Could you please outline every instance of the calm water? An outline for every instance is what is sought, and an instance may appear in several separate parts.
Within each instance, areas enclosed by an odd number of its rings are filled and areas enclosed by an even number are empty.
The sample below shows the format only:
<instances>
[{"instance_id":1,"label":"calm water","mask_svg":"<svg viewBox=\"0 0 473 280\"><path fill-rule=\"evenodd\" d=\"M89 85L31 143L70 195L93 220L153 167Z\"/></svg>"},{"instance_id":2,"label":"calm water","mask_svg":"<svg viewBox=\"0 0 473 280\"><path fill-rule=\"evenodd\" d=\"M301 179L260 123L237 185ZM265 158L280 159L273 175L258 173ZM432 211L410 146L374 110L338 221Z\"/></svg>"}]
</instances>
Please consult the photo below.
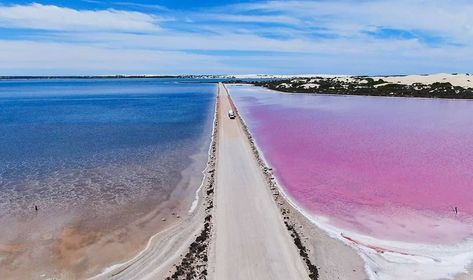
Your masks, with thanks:
<instances>
[{"instance_id":1,"label":"calm water","mask_svg":"<svg viewBox=\"0 0 473 280\"><path fill-rule=\"evenodd\" d=\"M473 101L421 99L284 94L249 86L231 86L230 90L235 102L255 136L258 143L288 193L303 207L311 213L330 218L330 222L340 227L385 239L450 243L471 237L473 224ZM455 215L454 206L460 212Z\"/></svg>"},{"instance_id":2,"label":"calm water","mask_svg":"<svg viewBox=\"0 0 473 280\"><path fill-rule=\"evenodd\" d=\"M208 143L212 125L215 85L205 84L179 83L175 80L161 79L148 79L112 80L46 80L0 81L0 213L10 217L20 215L30 211L34 204L39 205L40 209L54 209L63 213L73 209L84 209L96 216L96 211L139 203L148 199L164 200L180 179L180 172L188 166L191 155L199 152L204 144Z\"/></svg>"}]
</instances>

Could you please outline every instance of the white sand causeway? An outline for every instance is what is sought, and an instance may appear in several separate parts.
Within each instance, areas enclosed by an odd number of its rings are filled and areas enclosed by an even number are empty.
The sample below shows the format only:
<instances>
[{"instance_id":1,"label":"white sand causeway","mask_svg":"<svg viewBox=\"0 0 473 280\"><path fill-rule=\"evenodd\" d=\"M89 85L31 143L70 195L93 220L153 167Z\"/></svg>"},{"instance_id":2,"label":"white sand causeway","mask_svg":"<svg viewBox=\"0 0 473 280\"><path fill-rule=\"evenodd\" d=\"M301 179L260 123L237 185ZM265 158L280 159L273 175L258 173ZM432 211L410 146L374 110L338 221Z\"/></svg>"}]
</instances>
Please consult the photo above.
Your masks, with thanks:
<instances>
[{"instance_id":1,"label":"white sand causeway","mask_svg":"<svg viewBox=\"0 0 473 280\"><path fill-rule=\"evenodd\" d=\"M262 173L255 160L246 136L238 119L230 120L226 113L232 108L228 93L223 85L219 84L220 103L218 137L219 138L215 205L214 240L210 255L209 270L210 278L231 280L236 279L308 279L308 274L291 237L285 227L278 209L266 184Z\"/></svg>"}]
</instances>

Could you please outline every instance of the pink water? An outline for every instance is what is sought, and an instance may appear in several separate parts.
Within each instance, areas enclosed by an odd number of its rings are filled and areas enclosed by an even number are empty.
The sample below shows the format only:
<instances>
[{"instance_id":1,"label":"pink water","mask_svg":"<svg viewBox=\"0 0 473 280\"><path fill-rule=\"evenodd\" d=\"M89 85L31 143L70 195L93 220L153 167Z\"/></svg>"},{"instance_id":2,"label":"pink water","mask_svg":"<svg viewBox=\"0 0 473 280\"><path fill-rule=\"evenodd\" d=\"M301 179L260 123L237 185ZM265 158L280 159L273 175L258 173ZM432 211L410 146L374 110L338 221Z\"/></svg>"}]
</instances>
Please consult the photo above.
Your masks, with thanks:
<instances>
[{"instance_id":1,"label":"pink water","mask_svg":"<svg viewBox=\"0 0 473 280\"><path fill-rule=\"evenodd\" d=\"M330 222L339 227L380 238L404 241L423 241L433 243L453 243L473 236L473 102L458 100L313 95L301 94L283 94L251 86L231 86L230 91L233 98L269 163L275 169L276 175L290 196L306 210L314 214L330 218ZM459 210L458 215L454 211L454 206Z\"/></svg>"}]
</instances>

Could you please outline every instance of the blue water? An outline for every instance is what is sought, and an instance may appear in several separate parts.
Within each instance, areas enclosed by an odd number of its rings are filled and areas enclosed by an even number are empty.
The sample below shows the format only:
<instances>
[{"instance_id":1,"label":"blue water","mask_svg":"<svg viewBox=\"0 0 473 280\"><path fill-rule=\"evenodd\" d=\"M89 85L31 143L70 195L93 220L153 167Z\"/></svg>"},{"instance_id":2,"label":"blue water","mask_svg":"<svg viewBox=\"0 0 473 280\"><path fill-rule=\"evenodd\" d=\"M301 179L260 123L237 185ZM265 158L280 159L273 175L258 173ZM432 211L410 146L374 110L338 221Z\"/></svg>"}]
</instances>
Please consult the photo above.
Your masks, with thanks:
<instances>
[{"instance_id":1,"label":"blue water","mask_svg":"<svg viewBox=\"0 0 473 280\"><path fill-rule=\"evenodd\" d=\"M210 139L215 93L215 84L195 83L191 80L163 79L114 79L70 80L20 80L0 81L0 213L18 214L33 204L63 211L73 208L97 209L115 205L122 206L152 199L165 199L181 178L181 171L188 166L192 155L199 152Z\"/></svg>"}]
</instances>

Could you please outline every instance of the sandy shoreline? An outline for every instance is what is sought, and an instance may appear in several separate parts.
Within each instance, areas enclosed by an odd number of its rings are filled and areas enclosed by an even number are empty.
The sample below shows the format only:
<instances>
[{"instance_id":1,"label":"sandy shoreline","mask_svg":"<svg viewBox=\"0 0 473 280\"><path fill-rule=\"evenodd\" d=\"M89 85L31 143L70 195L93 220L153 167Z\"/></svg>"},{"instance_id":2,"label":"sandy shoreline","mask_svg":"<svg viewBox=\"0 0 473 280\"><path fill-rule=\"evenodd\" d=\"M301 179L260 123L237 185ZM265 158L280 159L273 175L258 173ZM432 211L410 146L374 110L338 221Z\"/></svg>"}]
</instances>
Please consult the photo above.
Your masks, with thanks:
<instances>
[{"instance_id":1,"label":"sandy shoreline","mask_svg":"<svg viewBox=\"0 0 473 280\"><path fill-rule=\"evenodd\" d=\"M372 77L375 79L382 79L389 83L394 83L411 85L415 83L427 84L440 83L450 83L455 86L459 86L465 88L473 88L473 77L469 74L457 74L437 73L439 74L421 75L393 76L384 76Z\"/></svg>"},{"instance_id":2,"label":"sandy shoreline","mask_svg":"<svg viewBox=\"0 0 473 280\"><path fill-rule=\"evenodd\" d=\"M206 154L199 153L194 156L193 162L187 169L182 171L183 178L177 187L178 191L174 192L169 201L179 202L172 208L165 209L157 219L161 226L155 228L154 232L159 231L148 238L146 243L136 247L127 258L123 258L121 261L104 268L102 267L101 272L89 279L116 279L139 279L148 272L144 273L150 266L159 264L161 266L166 268L160 275L166 274L169 269L166 265L166 259L172 259L172 253L161 251L160 257L153 254L158 250L162 250L168 246L174 246L181 242L186 242L184 234L178 236L177 232L184 232L188 235L192 234L194 229L199 227L193 221L198 214L194 212L189 212L189 206L195 198L194 196L195 188L201 183L202 177L196 174L201 174L202 170L200 162L203 156L207 157ZM141 274L134 275L138 270ZM188 226L193 228L192 230L187 229Z\"/></svg>"}]
</instances>

